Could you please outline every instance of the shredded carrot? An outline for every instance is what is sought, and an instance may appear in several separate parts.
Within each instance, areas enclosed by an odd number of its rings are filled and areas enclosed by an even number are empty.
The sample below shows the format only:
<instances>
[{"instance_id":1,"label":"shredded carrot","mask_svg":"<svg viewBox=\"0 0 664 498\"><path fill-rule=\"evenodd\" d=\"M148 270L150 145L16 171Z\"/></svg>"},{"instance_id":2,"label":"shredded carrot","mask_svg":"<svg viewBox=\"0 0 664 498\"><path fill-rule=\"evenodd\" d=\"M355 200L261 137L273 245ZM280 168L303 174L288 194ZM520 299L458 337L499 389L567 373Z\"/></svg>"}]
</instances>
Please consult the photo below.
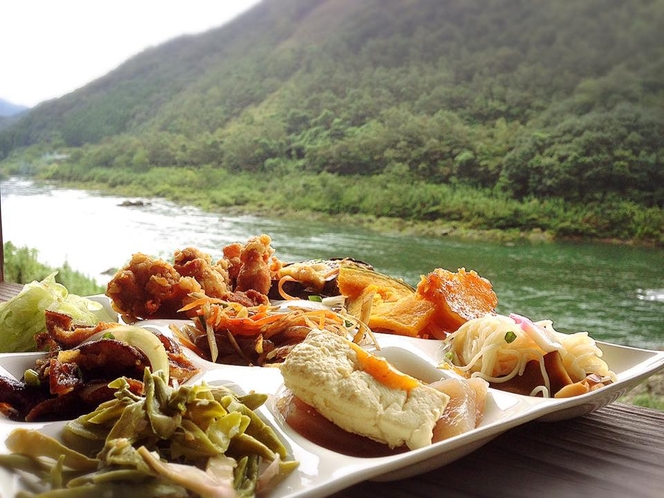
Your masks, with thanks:
<instances>
[{"instance_id":1,"label":"shredded carrot","mask_svg":"<svg viewBox=\"0 0 664 498\"><path fill-rule=\"evenodd\" d=\"M170 324L169 327L173 333L182 343L186 347L190 349L199 356L204 358L206 356L204 352L190 340L190 337L182 330L173 324Z\"/></svg>"},{"instance_id":2,"label":"shredded carrot","mask_svg":"<svg viewBox=\"0 0 664 498\"><path fill-rule=\"evenodd\" d=\"M265 304L261 304L256 307L256 315L264 315L268 314L270 310L275 308L275 307Z\"/></svg>"},{"instance_id":3,"label":"shredded carrot","mask_svg":"<svg viewBox=\"0 0 664 498\"><path fill-rule=\"evenodd\" d=\"M217 361L222 343L217 341L223 341L223 349L230 346L240 360L250 363L258 361L259 365L269 360L272 351L286 347L292 335L282 334L292 328L304 327L317 328L341 335L353 334L352 340L359 343L363 338L369 336L374 339L370 329L360 321L329 309L315 309L294 306L287 310L268 304L245 306L240 303L220 300L203 298L195 300L187 305L190 310L195 308L200 320L194 320L194 325L181 331L189 335L188 344L200 337L205 337L209 350L202 354L198 347L194 350L203 357ZM240 338L251 339L251 345ZM284 277L282 281L286 281L291 277ZM272 344L268 347L266 341Z\"/></svg>"},{"instance_id":4,"label":"shredded carrot","mask_svg":"<svg viewBox=\"0 0 664 498\"><path fill-rule=\"evenodd\" d=\"M225 312L221 306L216 306L215 309L215 320L214 324L217 328L225 316Z\"/></svg>"},{"instance_id":5,"label":"shredded carrot","mask_svg":"<svg viewBox=\"0 0 664 498\"><path fill-rule=\"evenodd\" d=\"M204 316L206 316L206 323L211 326L215 327L219 324L220 307L207 307L203 312Z\"/></svg>"},{"instance_id":6,"label":"shredded carrot","mask_svg":"<svg viewBox=\"0 0 664 498\"><path fill-rule=\"evenodd\" d=\"M258 320L254 320L250 318L237 318L229 317L223 322L225 327L232 330L233 333L239 335L252 335L260 332L262 328L283 318L281 315L268 315Z\"/></svg>"},{"instance_id":7,"label":"shredded carrot","mask_svg":"<svg viewBox=\"0 0 664 498\"><path fill-rule=\"evenodd\" d=\"M257 323L264 324L268 324L274 321L276 321L281 319L287 314L281 313L277 313L273 314L266 314L258 320L256 320Z\"/></svg>"},{"instance_id":8,"label":"shredded carrot","mask_svg":"<svg viewBox=\"0 0 664 498\"><path fill-rule=\"evenodd\" d=\"M188 311L195 308L200 307L207 303L222 303L225 302L217 298L212 298L205 296L207 297L202 297L195 300L187 304L178 310L178 312L183 312Z\"/></svg>"}]
</instances>

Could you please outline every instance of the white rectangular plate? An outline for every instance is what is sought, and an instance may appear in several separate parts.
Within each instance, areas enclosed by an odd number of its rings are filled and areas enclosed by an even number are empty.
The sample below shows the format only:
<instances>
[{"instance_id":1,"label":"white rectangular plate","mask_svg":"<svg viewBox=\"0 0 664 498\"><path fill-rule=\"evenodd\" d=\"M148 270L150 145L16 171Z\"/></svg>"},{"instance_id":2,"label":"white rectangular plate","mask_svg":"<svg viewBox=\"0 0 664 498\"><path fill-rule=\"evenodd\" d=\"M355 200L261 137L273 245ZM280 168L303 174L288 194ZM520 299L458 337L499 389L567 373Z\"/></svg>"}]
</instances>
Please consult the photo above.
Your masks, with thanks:
<instances>
[{"instance_id":1,"label":"white rectangular plate","mask_svg":"<svg viewBox=\"0 0 664 498\"><path fill-rule=\"evenodd\" d=\"M664 351L651 351L598 342L608 366L617 374L617 382L588 394L566 399L546 399L516 395L493 389L489 390L485 415L480 426L469 432L424 448L388 457L360 458L343 455L323 448L305 439L285 424L273 405L274 397L282 387L282 378L278 368L244 367L214 364L189 354L202 371L191 382L225 383L242 392L256 391L272 395L266 404L257 411L283 438L293 458L300 462L298 469L267 495L274 498L293 497L325 496L365 480L396 480L424 473L447 464L470 453L509 429L533 420L552 422L587 414L613 401L664 366ZM384 356L398 368L427 382L435 380L449 374L436 368L442 358L443 353L440 341L417 339L381 334L376 334L381 350L377 353ZM15 354L0 354L0 374L20 378L25 370L33 365L38 353L19 353ZM56 437L65 422L39 423L20 423L0 418L0 452L8 452L4 442L8 434L16 427L31 427ZM13 496L23 487L18 476L0 467L0 488L5 496ZM169 334L168 324L175 322L154 320L141 323L143 327L154 328Z\"/></svg>"}]
</instances>

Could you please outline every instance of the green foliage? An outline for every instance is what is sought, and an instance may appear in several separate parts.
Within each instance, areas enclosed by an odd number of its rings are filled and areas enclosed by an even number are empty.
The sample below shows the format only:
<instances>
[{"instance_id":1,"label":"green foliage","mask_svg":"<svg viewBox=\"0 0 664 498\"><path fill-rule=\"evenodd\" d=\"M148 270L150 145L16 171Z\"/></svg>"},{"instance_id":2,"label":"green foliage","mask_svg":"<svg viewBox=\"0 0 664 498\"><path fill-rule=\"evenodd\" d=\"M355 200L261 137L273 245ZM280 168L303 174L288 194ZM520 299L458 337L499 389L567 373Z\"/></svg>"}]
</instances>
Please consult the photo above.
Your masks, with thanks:
<instances>
[{"instance_id":1,"label":"green foliage","mask_svg":"<svg viewBox=\"0 0 664 498\"><path fill-rule=\"evenodd\" d=\"M532 195L543 197L556 197L578 202L601 200L612 194L649 206L664 207L664 113L623 103L610 110L594 110L580 117L559 112L560 121L556 124L522 137L518 144L506 155L501 175L501 183L505 189L520 198Z\"/></svg>"},{"instance_id":2,"label":"green foliage","mask_svg":"<svg viewBox=\"0 0 664 498\"><path fill-rule=\"evenodd\" d=\"M104 292L104 288L98 284L92 279L71 268L67 262L57 268L52 268L38 261L38 251L26 247L18 248L10 242L5 242L4 247L4 273L6 281L25 284L35 281L41 281L57 269L56 281L64 285L71 293L83 296L98 294Z\"/></svg>"},{"instance_id":3,"label":"green foliage","mask_svg":"<svg viewBox=\"0 0 664 498\"><path fill-rule=\"evenodd\" d=\"M638 406L664 411L664 399L662 396L658 396L647 394L642 394L635 397L631 400L631 403Z\"/></svg>"}]
</instances>

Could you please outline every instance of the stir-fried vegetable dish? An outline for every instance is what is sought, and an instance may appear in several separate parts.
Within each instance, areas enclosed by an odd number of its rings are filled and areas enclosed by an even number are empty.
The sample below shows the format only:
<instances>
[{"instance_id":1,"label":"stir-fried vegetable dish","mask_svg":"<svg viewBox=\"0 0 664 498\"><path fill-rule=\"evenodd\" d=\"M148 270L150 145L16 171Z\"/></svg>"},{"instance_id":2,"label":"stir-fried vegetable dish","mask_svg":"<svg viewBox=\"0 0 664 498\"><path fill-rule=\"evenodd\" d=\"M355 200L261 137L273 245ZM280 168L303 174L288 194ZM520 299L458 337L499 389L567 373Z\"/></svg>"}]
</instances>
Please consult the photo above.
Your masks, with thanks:
<instances>
[{"instance_id":1,"label":"stir-fried vegetable dish","mask_svg":"<svg viewBox=\"0 0 664 498\"><path fill-rule=\"evenodd\" d=\"M0 456L0 465L34 474L43 486L64 497L97 496L164 496L175 497L198 496L215 497L252 496L273 486L297 467L297 462L287 460L287 449L273 430L253 411L265 402L267 396L258 394L238 395L228 388L203 384L188 386L170 387L160 372L153 374L146 368L143 383L146 391L140 396L133 393L125 379L119 378L110 385L116 390L115 398L102 404L96 410L67 423L62 434L64 443L35 431L17 428L5 441L12 454Z\"/></svg>"},{"instance_id":2,"label":"stir-fried vegetable dish","mask_svg":"<svg viewBox=\"0 0 664 498\"><path fill-rule=\"evenodd\" d=\"M190 303L182 310L195 313L192 324L186 324L179 328L173 325L172 329L181 342L195 351L204 358L211 361L229 364L262 365L282 362L293 346L301 342L312 328L319 328L338 335L351 337L358 344L372 337L371 330L362 322L351 316L322 307L315 309L301 305L283 306L264 305L248 307L241 304L206 297L202 297Z\"/></svg>"}]
</instances>

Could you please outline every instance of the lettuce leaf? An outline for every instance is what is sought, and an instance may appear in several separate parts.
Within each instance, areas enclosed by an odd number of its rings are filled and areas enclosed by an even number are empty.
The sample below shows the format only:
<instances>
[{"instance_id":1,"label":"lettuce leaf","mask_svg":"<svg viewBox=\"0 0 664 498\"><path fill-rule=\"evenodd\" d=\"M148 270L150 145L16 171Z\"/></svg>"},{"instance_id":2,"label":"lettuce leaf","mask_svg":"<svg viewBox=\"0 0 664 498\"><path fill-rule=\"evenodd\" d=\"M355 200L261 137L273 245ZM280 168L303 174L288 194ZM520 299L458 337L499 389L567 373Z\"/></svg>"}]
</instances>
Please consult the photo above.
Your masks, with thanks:
<instances>
[{"instance_id":1,"label":"lettuce leaf","mask_svg":"<svg viewBox=\"0 0 664 498\"><path fill-rule=\"evenodd\" d=\"M0 352L23 352L36 350L35 335L45 330L45 310L56 311L70 315L76 323L83 325L94 325L101 321L114 321L101 304L90 299L69 293L65 286L55 281L56 271L41 281L34 281L25 285L21 292L10 300L0 304Z\"/></svg>"}]
</instances>

